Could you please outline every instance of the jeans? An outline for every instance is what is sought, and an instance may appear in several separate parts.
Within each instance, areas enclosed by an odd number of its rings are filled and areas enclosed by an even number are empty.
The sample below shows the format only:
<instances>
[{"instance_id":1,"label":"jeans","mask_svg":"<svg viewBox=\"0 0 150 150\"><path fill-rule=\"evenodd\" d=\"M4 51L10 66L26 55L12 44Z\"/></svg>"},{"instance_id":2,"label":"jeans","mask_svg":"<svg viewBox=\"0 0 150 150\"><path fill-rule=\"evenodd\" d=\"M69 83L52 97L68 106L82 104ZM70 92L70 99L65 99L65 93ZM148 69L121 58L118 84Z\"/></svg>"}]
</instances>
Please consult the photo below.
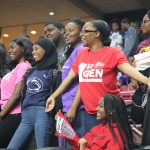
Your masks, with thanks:
<instances>
[{"instance_id":1,"label":"jeans","mask_svg":"<svg viewBox=\"0 0 150 150\"><path fill-rule=\"evenodd\" d=\"M50 113L46 113L45 111L45 107L43 106L32 106L25 108L22 112L22 119L20 124L13 137L8 146L9 149L21 150L21 148L28 138L34 129L35 135L37 148L41 148L50 146L49 145L50 137L50 131L52 123L52 116Z\"/></svg>"},{"instance_id":2,"label":"jeans","mask_svg":"<svg viewBox=\"0 0 150 150\"><path fill-rule=\"evenodd\" d=\"M5 116L0 122L0 148L6 148L8 145L13 136L21 121L21 114L9 114Z\"/></svg>"},{"instance_id":3,"label":"jeans","mask_svg":"<svg viewBox=\"0 0 150 150\"><path fill-rule=\"evenodd\" d=\"M78 111L76 117L76 119L74 123L74 129L79 137L82 137L84 135L93 127L100 124L101 122L101 121L96 119L96 115L91 115L88 113L87 113L85 109L82 109Z\"/></svg>"}]
</instances>

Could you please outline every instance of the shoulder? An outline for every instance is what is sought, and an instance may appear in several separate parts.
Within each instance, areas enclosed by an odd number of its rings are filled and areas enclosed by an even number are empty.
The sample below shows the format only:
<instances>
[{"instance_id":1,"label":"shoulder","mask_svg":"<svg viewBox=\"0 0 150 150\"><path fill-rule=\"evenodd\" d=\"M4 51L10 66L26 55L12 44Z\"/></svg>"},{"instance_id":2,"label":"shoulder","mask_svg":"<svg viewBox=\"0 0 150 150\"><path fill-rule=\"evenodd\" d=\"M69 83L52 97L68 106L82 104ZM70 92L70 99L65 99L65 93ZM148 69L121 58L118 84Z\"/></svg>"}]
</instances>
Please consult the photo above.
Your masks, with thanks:
<instances>
[{"instance_id":1,"label":"shoulder","mask_svg":"<svg viewBox=\"0 0 150 150\"><path fill-rule=\"evenodd\" d=\"M91 51L90 50L88 47L81 47L79 53L81 55L85 54Z\"/></svg>"},{"instance_id":2,"label":"shoulder","mask_svg":"<svg viewBox=\"0 0 150 150\"><path fill-rule=\"evenodd\" d=\"M16 69L23 68L21 69L27 68L25 69L31 68L31 64L30 63L26 61L27 62L22 62L18 64L17 63Z\"/></svg>"},{"instance_id":3,"label":"shoulder","mask_svg":"<svg viewBox=\"0 0 150 150\"><path fill-rule=\"evenodd\" d=\"M115 53L119 53L122 52L120 53L124 52L120 49L115 47L106 46L105 48L105 52L112 53L117 54Z\"/></svg>"}]
</instances>

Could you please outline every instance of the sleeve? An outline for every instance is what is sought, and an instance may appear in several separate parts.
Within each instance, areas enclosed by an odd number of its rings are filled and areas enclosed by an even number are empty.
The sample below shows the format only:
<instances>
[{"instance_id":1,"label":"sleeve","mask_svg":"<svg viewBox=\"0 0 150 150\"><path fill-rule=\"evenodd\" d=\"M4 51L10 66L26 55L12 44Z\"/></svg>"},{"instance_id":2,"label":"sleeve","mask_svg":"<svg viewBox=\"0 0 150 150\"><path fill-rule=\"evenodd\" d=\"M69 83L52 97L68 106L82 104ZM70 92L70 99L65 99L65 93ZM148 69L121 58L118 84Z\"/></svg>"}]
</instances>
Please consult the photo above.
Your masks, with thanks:
<instances>
[{"instance_id":1,"label":"sleeve","mask_svg":"<svg viewBox=\"0 0 150 150\"><path fill-rule=\"evenodd\" d=\"M125 56L124 52L119 49L116 49L116 54L115 54L117 57L116 56L117 60L117 65L125 63L128 63L127 57Z\"/></svg>"},{"instance_id":2,"label":"sleeve","mask_svg":"<svg viewBox=\"0 0 150 150\"><path fill-rule=\"evenodd\" d=\"M83 138L84 138L88 141L92 136L95 130L96 133L97 127L98 126L94 127L88 132L87 132Z\"/></svg>"},{"instance_id":3,"label":"sleeve","mask_svg":"<svg viewBox=\"0 0 150 150\"><path fill-rule=\"evenodd\" d=\"M22 81L23 79L24 74L26 73L27 69L31 68L31 65L28 63L20 63L22 64L18 64L18 66L16 68L16 78L17 76L16 80L16 84Z\"/></svg>"},{"instance_id":4,"label":"sleeve","mask_svg":"<svg viewBox=\"0 0 150 150\"><path fill-rule=\"evenodd\" d=\"M109 149L114 150L124 150L124 145L121 137L120 136L119 132L117 128L114 128L114 131L117 137L117 140L119 141L115 141L114 138L110 132L109 132L107 136L108 136L108 141L106 146L107 148L107 150L111 150Z\"/></svg>"},{"instance_id":5,"label":"sleeve","mask_svg":"<svg viewBox=\"0 0 150 150\"><path fill-rule=\"evenodd\" d=\"M123 146L119 145L119 144L116 140L116 143L113 139L111 140L107 143L107 150L111 150L109 149L114 150L121 150L122 148L121 147Z\"/></svg>"},{"instance_id":6,"label":"sleeve","mask_svg":"<svg viewBox=\"0 0 150 150\"><path fill-rule=\"evenodd\" d=\"M80 63L81 57L83 51L80 51L77 56L75 60L72 65L72 68L75 73L78 74L79 70L79 68L78 68Z\"/></svg>"},{"instance_id":7,"label":"sleeve","mask_svg":"<svg viewBox=\"0 0 150 150\"><path fill-rule=\"evenodd\" d=\"M121 35L118 35L117 43L121 45L123 44L123 40Z\"/></svg>"},{"instance_id":8,"label":"sleeve","mask_svg":"<svg viewBox=\"0 0 150 150\"><path fill-rule=\"evenodd\" d=\"M125 49L126 56L129 56L132 50L133 49L136 42L137 35L136 30L130 30L128 34L130 35L125 39L125 45L124 49Z\"/></svg>"}]
</instances>

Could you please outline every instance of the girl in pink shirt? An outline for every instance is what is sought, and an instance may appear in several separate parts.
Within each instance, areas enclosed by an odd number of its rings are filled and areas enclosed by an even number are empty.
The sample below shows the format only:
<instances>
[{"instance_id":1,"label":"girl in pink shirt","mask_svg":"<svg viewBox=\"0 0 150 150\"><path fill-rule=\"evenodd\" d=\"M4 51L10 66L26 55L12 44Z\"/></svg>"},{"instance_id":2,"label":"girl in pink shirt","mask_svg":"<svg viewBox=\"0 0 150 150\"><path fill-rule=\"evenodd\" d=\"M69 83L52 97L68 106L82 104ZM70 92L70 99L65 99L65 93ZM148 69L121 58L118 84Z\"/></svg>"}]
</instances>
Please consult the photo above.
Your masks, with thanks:
<instances>
[{"instance_id":1,"label":"girl in pink shirt","mask_svg":"<svg viewBox=\"0 0 150 150\"><path fill-rule=\"evenodd\" d=\"M14 67L11 72L10 72L4 76L1 80L1 98L0 103L1 107L0 116L0 148L8 147L7 146L14 133L20 122L21 116L21 112L20 101L21 95L22 83L23 77L27 69L31 67L30 63L28 62L32 60L32 44L28 39L24 38L18 38L13 40L12 40L10 44L9 54L12 61L12 63Z\"/></svg>"}]
</instances>

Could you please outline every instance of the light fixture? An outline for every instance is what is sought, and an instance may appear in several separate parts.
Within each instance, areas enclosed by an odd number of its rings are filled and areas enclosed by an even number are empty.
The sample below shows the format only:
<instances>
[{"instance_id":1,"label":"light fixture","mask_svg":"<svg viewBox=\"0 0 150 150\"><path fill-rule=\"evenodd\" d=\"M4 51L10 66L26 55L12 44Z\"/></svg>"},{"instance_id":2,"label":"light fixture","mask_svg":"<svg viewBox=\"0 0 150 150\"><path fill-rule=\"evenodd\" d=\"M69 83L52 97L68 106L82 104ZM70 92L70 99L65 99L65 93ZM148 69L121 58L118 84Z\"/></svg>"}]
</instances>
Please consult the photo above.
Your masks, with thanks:
<instances>
[{"instance_id":1,"label":"light fixture","mask_svg":"<svg viewBox=\"0 0 150 150\"><path fill-rule=\"evenodd\" d=\"M3 34L3 37L9 37L9 34Z\"/></svg>"},{"instance_id":2,"label":"light fixture","mask_svg":"<svg viewBox=\"0 0 150 150\"><path fill-rule=\"evenodd\" d=\"M54 12L49 12L49 15L53 16L54 14Z\"/></svg>"},{"instance_id":3,"label":"light fixture","mask_svg":"<svg viewBox=\"0 0 150 150\"><path fill-rule=\"evenodd\" d=\"M33 31L32 29L31 34L36 34L37 33L34 29Z\"/></svg>"}]
</instances>

